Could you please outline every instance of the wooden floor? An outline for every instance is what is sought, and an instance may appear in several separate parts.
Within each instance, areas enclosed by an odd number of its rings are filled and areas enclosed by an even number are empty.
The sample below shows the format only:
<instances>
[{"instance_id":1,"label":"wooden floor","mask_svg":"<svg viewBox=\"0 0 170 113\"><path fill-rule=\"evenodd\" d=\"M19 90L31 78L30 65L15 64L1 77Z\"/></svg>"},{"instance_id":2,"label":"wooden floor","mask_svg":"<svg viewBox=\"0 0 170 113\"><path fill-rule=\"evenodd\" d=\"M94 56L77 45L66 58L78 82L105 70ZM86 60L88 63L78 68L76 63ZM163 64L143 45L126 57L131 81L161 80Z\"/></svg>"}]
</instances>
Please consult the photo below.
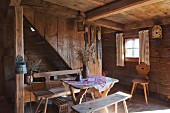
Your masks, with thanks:
<instances>
[{"instance_id":1,"label":"wooden floor","mask_svg":"<svg viewBox=\"0 0 170 113\"><path fill-rule=\"evenodd\" d=\"M127 102L129 113L170 113L170 103L164 102L154 98L154 100L151 96L149 99L149 103L147 106L145 103L144 96L135 93L131 100ZM5 100L0 100L0 104L1 108L0 109L0 113L14 113L10 106ZM47 113L57 113L56 110L56 106L52 105L52 103L49 103L48 105L48 109ZM118 106L118 113L124 113L123 107L122 103L119 103ZM31 113L30 110L30 104L29 103L25 105L25 113ZM109 106L108 109L109 110L108 113L114 113L114 106L112 105L113 106ZM70 97L66 97L65 100L66 98L69 102L70 107L71 106L73 105ZM31 107L33 111L37 105L35 102L31 104L32 107ZM98 111L94 112L96 113L106 113L102 110ZM112 93L116 92L115 88L114 88L109 92ZM130 91L121 90L119 91L123 91L127 93L130 93ZM87 100L91 100L91 98L92 97L88 96ZM44 103L41 107L41 111L43 108ZM69 107L69 111L71 110Z\"/></svg>"},{"instance_id":2,"label":"wooden floor","mask_svg":"<svg viewBox=\"0 0 170 113\"><path fill-rule=\"evenodd\" d=\"M135 94L134 95L130 101L128 100L127 102L129 113L170 113L170 103L164 102L157 99L153 99L151 96L148 101L149 101L149 103L147 106L144 99L144 96L143 95ZM48 106L48 112L46 113L57 113L56 110L55 106L53 106L50 102ZM120 103L118 105L118 113L124 113L123 105L124 104ZM114 107L113 105L108 107L108 113L114 113ZM25 113L30 113L30 109L29 104L25 106ZM71 106L73 105L71 101L71 97L66 97L65 100L66 98L69 102L69 105ZM97 111L94 113L105 113L105 111L101 110ZM115 91L117 90L113 89L109 92L112 93L117 92ZM33 109L35 109L36 103L32 103ZM123 91L127 93L130 93L130 91L121 90L119 91ZM91 98L92 97L88 96L87 100L91 100ZM41 107L43 108L43 104ZM69 109L70 112L70 107Z\"/></svg>"},{"instance_id":3,"label":"wooden floor","mask_svg":"<svg viewBox=\"0 0 170 113\"><path fill-rule=\"evenodd\" d=\"M14 107L10 104L7 103L7 100L4 99L4 97L0 97L0 113L14 113Z\"/></svg>"}]
</instances>

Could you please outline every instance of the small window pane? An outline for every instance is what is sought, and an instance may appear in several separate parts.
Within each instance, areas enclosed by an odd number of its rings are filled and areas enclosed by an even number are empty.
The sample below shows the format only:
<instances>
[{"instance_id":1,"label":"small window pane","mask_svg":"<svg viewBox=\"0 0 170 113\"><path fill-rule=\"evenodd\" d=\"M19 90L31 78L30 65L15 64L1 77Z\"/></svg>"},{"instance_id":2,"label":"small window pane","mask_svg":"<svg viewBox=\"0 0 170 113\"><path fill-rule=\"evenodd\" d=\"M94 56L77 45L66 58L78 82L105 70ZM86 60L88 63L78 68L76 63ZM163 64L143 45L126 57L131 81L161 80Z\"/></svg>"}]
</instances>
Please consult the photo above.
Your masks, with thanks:
<instances>
[{"instance_id":1,"label":"small window pane","mask_svg":"<svg viewBox=\"0 0 170 113\"><path fill-rule=\"evenodd\" d=\"M133 57L134 57L138 58L139 56L139 49L134 49L133 53Z\"/></svg>"},{"instance_id":2,"label":"small window pane","mask_svg":"<svg viewBox=\"0 0 170 113\"><path fill-rule=\"evenodd\" d=\"M139 48L139 39L134 39L134 48Z\"/></svg>"},{"instance_id":3,"label":"small window pane","mask_svg":"<svg viewBox=\"0 0 170 113\"><path fill-rule=\"evenodd\" d=\"M128 58L138 58L139 56L139 39L125 39L125 57Z\"/></svg>"},{"instance_id":4,"label":"small window pane","mask_svg":"<svg viewBox=\"0 0 170 113\"><path fill-rule=\"evenodd\" d=\"M132 57L132 49L126 49L125 57Z\"/></svg>"},{"instance_id":5,"label":"small window pane","mask_svg":"<svg viewBox=\"0 0 170 113\"><path fill-rule=\"evenodd\" d=\"M125 43L126 48L132 48L133 42L133 40L131 39L127 39L126 38Z\"/></svg>"}]
</instances>

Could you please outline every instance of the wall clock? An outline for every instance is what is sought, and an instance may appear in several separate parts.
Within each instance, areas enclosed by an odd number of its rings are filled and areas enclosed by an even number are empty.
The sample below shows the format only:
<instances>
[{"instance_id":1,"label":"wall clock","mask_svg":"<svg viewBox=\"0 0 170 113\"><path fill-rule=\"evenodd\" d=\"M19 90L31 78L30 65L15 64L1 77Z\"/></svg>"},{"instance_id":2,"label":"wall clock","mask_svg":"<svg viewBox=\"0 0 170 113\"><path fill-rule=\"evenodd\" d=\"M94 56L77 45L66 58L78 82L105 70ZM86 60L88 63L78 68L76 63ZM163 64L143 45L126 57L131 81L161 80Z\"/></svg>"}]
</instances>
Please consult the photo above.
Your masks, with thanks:
<instances>
[{"instance_id":1,"label":"wall clock","mask_svg":"<svg viewBox=\"0 0 170 113\"><path fill-rule=\"evenodd\" d=\"M160 25L154 25L153 29L152 30L152 38L162 38L162 29Z\"/></svg>"}]
</instances>

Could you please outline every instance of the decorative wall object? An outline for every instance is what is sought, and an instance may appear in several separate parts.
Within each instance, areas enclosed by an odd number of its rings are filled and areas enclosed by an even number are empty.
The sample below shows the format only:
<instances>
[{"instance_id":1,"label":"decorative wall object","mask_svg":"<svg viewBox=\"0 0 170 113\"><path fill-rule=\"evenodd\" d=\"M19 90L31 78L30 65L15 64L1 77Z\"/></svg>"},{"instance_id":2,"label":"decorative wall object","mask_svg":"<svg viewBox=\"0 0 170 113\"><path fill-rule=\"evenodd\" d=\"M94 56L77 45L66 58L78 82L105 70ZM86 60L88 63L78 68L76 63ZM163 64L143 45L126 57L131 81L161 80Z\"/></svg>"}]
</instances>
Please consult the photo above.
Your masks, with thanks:
<instances>
[{"instance_id":1,"label":"decorative wall object","mask_svg":"<svg viewBox=\"0 0 170 113\"><path fill-rule=\"evenodd\" d=\"M102 62L102 50L101 37L101 29L102 28L98 27L96 29L96 37L97 51L97 56L99 65L103 64L102 63L101 60Z\"/></svg>"},{"instance_id":2,"label":"decorative wall object","mask_svg":"<svg viewBox=\"0 0 170 113\"><path fill-rule=\"evenodd\" d=\"M162 38L162 29L160 25L154 25L154 27L152 29L152 38Z\"/></svg>"},{"instance_id":3,"label":"decorative wall object","mask_svg":"<svg viewBox=\"0 0 170 113\"><path fill-rule=\"evenodd\" d=\"M79 10L78 13L76 20L77 20L77 26L78 32L80 32L84 31L84 26L85 16L84 18L82 14L81 16L81 12Z\"/></svg>"},{"instance_id":4,"label":"decorative wall object","mask_svg":"<svg viewBox=\"0 0 170 113\"><path fill-rule=\"evenodd\" d=\"M95 42L94 30L94 26L90 26L90 43L91 45L93 42L94 46L95 47L96 43ZM93 48L92 52L93 50L92 55L93 62L95 65L96 61L96 48L94 48Z\"/></svg>"},{"instance_id":5,"label":"decorative wall object","mask_svg":"<svg viewBox=\"0 0 170 113\"><path fill-rule=\"evenodd\" d=\"M80 32L84 31L84 26L83 22L77 22L77 26L78 32Z\"/></svg>"},{"instance_id":6,"label":"decorative wall object","mask_svg":"<svg viewBox=\"0 0 170 113\"><path fill-rule=\"evenodd\" d=\"M85 46L85 50L87 48L88 40L88 28L86 24L84 27L84 34Z\"/></svg>"}]
</instances>

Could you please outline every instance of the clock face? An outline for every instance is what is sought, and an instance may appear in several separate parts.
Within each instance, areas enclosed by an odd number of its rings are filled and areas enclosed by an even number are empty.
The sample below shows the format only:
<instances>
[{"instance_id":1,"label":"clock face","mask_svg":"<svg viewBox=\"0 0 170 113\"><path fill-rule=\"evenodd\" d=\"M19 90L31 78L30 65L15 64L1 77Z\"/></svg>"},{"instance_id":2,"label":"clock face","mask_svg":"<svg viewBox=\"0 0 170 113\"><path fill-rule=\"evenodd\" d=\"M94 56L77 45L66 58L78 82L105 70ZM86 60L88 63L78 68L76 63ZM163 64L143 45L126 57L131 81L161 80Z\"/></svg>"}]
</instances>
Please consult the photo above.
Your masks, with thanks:
<instances>
[{"instance_id":1,"label":"clock face","mask_svg":"<svg viewBox=\"0 0 170 113\"><path fill-rule=\"evenodd\" d=\"M157 25L155 25L152 30L152 38L162 38L162 30L161 26Z\"/></svg>"}]
</instances>

